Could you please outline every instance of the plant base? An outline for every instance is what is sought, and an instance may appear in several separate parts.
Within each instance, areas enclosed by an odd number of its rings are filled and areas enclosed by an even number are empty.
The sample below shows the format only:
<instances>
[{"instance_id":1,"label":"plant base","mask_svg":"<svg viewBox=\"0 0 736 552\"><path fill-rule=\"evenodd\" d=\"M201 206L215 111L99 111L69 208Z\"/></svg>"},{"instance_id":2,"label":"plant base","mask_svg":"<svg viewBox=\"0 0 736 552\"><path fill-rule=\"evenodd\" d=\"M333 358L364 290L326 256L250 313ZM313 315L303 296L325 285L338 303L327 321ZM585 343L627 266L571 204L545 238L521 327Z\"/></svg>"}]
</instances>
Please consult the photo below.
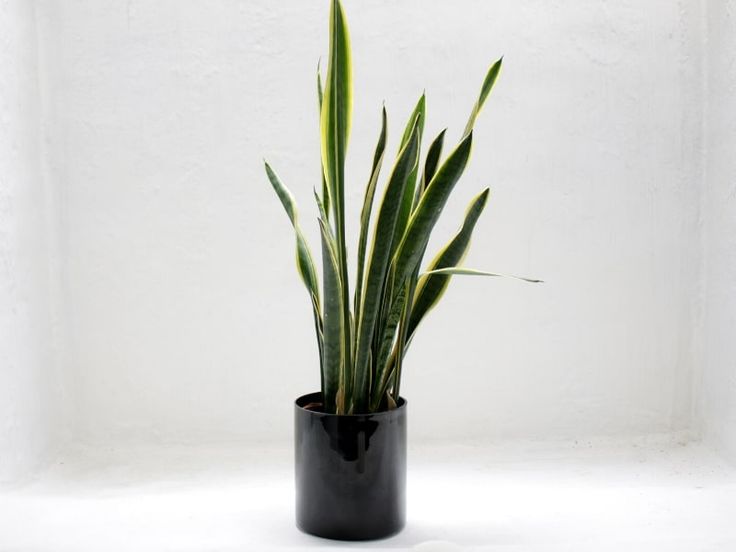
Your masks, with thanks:
<instances>
[{"instance_id":1,"label":"plant base","mask_svg":"<svg viewBox=\"0 0 736 552\"><path fill-rule=\"evenodd\" d=\"M406 466L406 401L402 398L395 409L370 414L344 415L329 414L315 410L311 405L322 402L321 393L312 393L296 399L295 409L296 524L303 532L325 538L343 540L368 540L384 538L399 532L405 526Z\"/></svg>"}]
</instances>

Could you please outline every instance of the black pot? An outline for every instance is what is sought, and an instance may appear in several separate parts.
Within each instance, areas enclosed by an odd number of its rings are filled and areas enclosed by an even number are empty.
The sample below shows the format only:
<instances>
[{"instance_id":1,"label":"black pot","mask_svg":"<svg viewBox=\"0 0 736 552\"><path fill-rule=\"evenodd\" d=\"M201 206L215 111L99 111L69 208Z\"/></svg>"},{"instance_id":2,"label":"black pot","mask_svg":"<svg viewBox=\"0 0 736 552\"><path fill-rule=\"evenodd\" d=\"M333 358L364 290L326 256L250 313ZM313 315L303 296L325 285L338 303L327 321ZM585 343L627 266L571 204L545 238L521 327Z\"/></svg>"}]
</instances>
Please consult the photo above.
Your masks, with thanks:
<instances>
[{"instance_id":1,"label":"black pot","mask_svg":"<svg viewBox=\"0 0 736 552\"><path fill-rule=\"evenodd\" d=\"M297 398L295 405L296 522L299 529L313 535L338 540L364 540L384 538L400 531L405 526L406 464L406 401L401 398L396 409L369 414L341 415L324 413L309 405L321 405L321 393L313 393Z\"/></svg>"}]
</instances>

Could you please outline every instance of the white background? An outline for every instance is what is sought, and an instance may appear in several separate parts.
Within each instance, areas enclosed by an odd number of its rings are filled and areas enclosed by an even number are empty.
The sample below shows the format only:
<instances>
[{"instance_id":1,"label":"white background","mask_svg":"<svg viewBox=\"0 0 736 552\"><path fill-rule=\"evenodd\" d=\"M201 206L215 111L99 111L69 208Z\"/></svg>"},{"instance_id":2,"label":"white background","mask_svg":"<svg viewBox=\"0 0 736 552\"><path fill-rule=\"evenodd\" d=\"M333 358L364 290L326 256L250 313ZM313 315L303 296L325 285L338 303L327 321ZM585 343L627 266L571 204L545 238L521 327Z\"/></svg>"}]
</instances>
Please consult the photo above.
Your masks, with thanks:
<instances>
[{"instance_id":1,"label":"white background","mask_svg":"<svg viewBox=\"0 0 736 552\"><path fill-rule=\"evenodd\" d=\"M411 439L548 439L686 432L736 449L733 327L735 307L736 244L734 240L734 4L730 2L671 1L635 2L346 2L355 56L355 116L349 154L348 210L356 222L384 100L389 114L390 152L423 88L428 97L428 137L448 125L450 141L457 139L490 61L505 54L504 70L477 124L473 160L436 230L433 251L451 236L470 197L487 185L493 192L467 262L475 267L544 278L544 286L479 279L455 281L440 307L428 318L408 357L403 391L411 403ZM289 441L293 398L318 386L318 372L308 302L293 265L293 232L262 171L266 156L297 196L307 234L317 244L310 188L320 182L315 77L317 59L326 55L326 2L0 1L0 214L0 287L1 323L0 477L14 478L50 450L67 443Z\"/></svg>"},{"instance_id":2,"label":"white background","mask_svg":"<svg viewBox=\"0 0 736 552\"><path fill-rule=\"evenodd\" d=\"M705 301L705 323L702 332L703 361L702 414L706 434L730 453L731 458L736 458L736 341L732 332L736 325L736 154L736 22L736 2L729 1L714 4L708 14L708 28L707 45L710 58L706 83L708 114L706 121L708 151L706 157L705 177L706 187L703 217L704 221L705 263L704 279Z\"/></svg>"}]
</instances>

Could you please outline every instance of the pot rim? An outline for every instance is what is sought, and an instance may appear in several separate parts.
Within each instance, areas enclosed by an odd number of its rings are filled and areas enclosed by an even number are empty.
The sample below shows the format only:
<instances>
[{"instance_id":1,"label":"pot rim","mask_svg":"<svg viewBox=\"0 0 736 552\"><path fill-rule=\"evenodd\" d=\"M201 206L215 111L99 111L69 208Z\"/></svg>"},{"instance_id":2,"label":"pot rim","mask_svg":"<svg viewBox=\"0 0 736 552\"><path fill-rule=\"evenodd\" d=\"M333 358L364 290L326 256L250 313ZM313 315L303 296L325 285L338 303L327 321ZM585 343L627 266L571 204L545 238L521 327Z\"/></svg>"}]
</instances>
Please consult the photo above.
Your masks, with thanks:
<instances>
[{"instance_id":1,"label":"pot rim","mask_svg":"<svg viewBox=\"0 0 736 552\"><path fill-rule=\"evenodd\" d=\"M396 409L378 411L353 414L339 414L329 413L305 409L300 402L305 403L313 402L305 399L317 396L321 399L322 394L320 390L299 396L294 402L295 408L308 414L323 417L331 417L348 419L353 418L380 417L395 415L406 409L407 401L404 397L400 396Z\"/></svg>"}]
</instances>

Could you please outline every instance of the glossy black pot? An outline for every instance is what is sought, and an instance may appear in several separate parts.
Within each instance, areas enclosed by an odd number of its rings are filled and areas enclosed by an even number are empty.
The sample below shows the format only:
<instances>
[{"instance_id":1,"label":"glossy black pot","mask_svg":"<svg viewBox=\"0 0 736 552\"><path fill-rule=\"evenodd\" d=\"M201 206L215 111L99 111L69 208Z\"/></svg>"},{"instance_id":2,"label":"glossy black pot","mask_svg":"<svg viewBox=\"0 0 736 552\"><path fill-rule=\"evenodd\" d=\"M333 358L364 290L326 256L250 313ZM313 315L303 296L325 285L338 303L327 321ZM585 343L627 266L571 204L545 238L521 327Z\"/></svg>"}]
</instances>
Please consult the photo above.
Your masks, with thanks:
<instances>
[{"instance_id":1,"label":"glossy black pot","mask_svg":"<svg viewBox=\"0 0 736 552\"><path fill-rule=\"evenodd\" d=\"M343 540L364 540L384 538L399 532L405 524L406 468L406 401L400 398L398 408L373 414L339 415L320 412L321 393L312 393L296 399L295 407L296 523L300 530L320 537Z\"/></svg>"}]
</instances>

